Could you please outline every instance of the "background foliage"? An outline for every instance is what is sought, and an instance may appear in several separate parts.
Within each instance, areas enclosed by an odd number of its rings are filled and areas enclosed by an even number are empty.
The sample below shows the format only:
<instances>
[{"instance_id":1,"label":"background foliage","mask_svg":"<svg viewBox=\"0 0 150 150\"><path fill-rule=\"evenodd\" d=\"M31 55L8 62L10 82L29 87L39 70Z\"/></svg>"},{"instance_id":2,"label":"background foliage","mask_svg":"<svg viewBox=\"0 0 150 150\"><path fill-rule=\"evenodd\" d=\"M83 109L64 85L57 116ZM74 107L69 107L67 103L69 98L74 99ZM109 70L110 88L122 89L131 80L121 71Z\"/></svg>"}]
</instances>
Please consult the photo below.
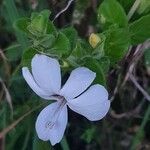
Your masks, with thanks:
<instances>
[{"instance_id":1,"label":"background foliage","mask_svg":"<svg viewBox=\"0 0 150 150\"><path fill-rule=\"evenodd\" d=\"M149 40L150 36L150 0L105 0L101 1L95 0L79 0L73 1L67 10L56 18L58 13L66 7L68 1L34 0L1 0L0 4L0 90L0 149L13 150L13 149L30 150L43 150L56 149L70 150L83 149L87 150L100 149L104 150L143 149L150 149L150 108L149 104L150 98L149 94L150 90L150 44ZM69 114L69 121L65 136L60 144L52 147L49 142L44 142L38 139L34 127L36 118L41 109L50 102L43 102L40 98L35 95L25 82L21 73L21 67L26 66L30 67L31 60L35 53L41 53L58 59L61 64L64 82L67 78L71 70L79 66L85 66L96 72L97 76L94 82L105 85L110 92L111 108L108 114L103 120L96 122L91 122L81 116L77 115L70 111ZM91 33L95 33L93 37L89 38ZM93 44L97 38L99 43Z\"/></svg>"}]
</instances>

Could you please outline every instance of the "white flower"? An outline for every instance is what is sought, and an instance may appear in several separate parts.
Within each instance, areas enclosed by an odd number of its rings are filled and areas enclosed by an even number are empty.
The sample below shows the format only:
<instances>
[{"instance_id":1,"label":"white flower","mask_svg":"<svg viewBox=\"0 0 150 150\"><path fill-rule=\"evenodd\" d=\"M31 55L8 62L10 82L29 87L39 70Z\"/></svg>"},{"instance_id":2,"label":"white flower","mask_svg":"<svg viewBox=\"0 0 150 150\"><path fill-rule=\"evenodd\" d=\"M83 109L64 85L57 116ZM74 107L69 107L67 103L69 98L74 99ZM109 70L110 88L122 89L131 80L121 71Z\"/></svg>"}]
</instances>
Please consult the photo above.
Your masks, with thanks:
<instances>
[{"instance_id":1,"label":"white flower","mask_svg":"<svg viewBox=\"0 0 150 150\"><path fill-rule=\"evenodd\" d=\"M106 89L102 86L98 84L93 85L89 88L88 88L96 77L96 74L87 68L83 67L79 67L71 72L70 76L64 86L61 89L61 75L60 66L57 60L43 55L36 54L33 58L31 63L32 71L32 75L27 67L23 67L22 71L25 79L34 92L42 98L47 100L52 99L57 100L57 101L49 105L42 110L39 115L37 119L35 127L39 138L45 141L50 140L51 144L54 145L59 142L60 142L63 136L67 123L68 119L67 106L74 111L84 116L88 119L92 121L100 120L105 116L108 111L110 106L110 102L108 99L108 93Z\"/></svg>"}]
</instances>

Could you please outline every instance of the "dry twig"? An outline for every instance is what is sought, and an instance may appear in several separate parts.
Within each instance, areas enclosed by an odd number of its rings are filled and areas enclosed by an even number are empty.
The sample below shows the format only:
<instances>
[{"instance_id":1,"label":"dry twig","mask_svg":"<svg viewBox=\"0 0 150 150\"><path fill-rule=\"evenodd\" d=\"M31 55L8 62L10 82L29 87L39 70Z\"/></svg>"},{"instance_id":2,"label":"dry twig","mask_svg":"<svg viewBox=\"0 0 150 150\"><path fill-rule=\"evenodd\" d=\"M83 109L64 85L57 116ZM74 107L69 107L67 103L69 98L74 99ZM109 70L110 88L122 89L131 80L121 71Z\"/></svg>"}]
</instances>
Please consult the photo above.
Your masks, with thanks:
<instances>
[{"instance_id":1,"label":"dry twig","mask_svg":"<svg viewBox=\"0 0 150 150\"><path fill-rule=\"evenodd\" d=\"M28 116L36 110L42 106L46 103L48 102L45 102L39 105L33 109L32 109L19 118L10 125L4 129L0 132L0 140L2 138L10 131L17 125L26 117Z\"/></svg>"},{"instance_id":2,"label":"dry twig","mask_svg":"<svg viewBox=\"0 0 150 150\"><path fill-rule=\"evenodd\" d=\"M122 84L121 86L123 87L128 79L130 74L132 74L134 71L137 64L137 63L142 56L143 56L144 52L145 49L150 48L150 41L147 41L142 44L138 45L136 49L133 54L132 59L130 63L126 74Z\"/></svg>"},{"instance_id":3,"label":"dry twig","mask_svg":"<svg viewBox=\"0 0 150 150\"><path fill-rule=\"evenodd\" d=\"M68 3L65 8L60 11L54 18L53 21L55 21L60 15L66 11L74 0L69 0Z\"/></svg>"},{"instance_id":4,"label":"dry twig","mask_svg":"<svg viewBox=\"0 0 150 150\"><path fill-rule=\"evenodd\" d=\"M13 108L12 101L9 91L6 86L2 79L0 77L0 82L2 85L3 89L5 92L6 99L9 105L13 115Z\"/></svg>"},{"instance_id":5,"label":"dry twig","mask_svg":"<svg viewBox=\"0 0 150 150\"><path fill-rule=\"evenodd\" d=\"M8 60L5 55L2 49L0 49L0 57L3 61L4 63L5 73L8 78L9 78L10 74L10 67L8 61Z\"/></svg>"},{"instance_id":6,"label":"dry twig","mask_svg":"<svg viewBox=\"0 0 150 150\"><path fill-rule=\"evenodd\" d=\"M138 106L137 106L132 110L131 111L118 114L113 110L110 111L110 116L116 119L128 118L133 117L139 117L139 114L143 105L145 101L143 99Z\"/></svg>"},{"instance_id":7,"label":"dry twig","mask_svg":"<svg viewBox=\"0 0 150 150\"><path fill-rule=\"evenodd\" d=\"M132 80L132 82L136 87L143 95L145 98L146 99L149 101L150 101L150 96L143 88L137 81L133 75L131 74L129 75L131 82Z\"/></svg>"}]
</instances>

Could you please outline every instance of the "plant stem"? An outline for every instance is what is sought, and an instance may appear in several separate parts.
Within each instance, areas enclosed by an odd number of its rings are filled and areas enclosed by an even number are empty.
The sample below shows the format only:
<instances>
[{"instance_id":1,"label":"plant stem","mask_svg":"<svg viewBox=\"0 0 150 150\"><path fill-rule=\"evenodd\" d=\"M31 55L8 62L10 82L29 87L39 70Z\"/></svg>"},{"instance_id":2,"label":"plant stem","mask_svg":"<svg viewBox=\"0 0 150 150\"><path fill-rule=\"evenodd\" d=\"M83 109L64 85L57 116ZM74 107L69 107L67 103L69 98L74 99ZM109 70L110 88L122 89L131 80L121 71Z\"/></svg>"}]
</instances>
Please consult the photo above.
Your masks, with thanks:
<instances>
[{"instance_id":1,"label":"plant stem","mask_svg":"<svg viewBox=\"0 0 150 150\"><path fill-rule=\"evenodd\" d=\"M65 136L64 136L61 142L61 146L63 150L70 150L68 143Z\"/></svg>"},{"instance_id":2,"label":"plant stem","mask_svg":"<svg viewBox=\"0 0 150 150\"><path fill-rule=\"evenodd\" d=\"M135 1L129 12L127 16L128 16L128 21L129 21L139 6L139 5L141 1L142 0L135 0Z\"/></svg>"},{"instance_id":3,"label":"plant stem","mask_svg":"<svg viewBox=\"0 0 150 150\"><path fill-rule=\"evenodd\" d=\"M140 128L135 136L133 140L133 142L131 146L131 150L135 150L137 145L139 144L143 137L144 129L144 128L146 124L149 119L150 115L150 105L149 105L145 114L142 122Z\"/></svg>"}]
</instances>

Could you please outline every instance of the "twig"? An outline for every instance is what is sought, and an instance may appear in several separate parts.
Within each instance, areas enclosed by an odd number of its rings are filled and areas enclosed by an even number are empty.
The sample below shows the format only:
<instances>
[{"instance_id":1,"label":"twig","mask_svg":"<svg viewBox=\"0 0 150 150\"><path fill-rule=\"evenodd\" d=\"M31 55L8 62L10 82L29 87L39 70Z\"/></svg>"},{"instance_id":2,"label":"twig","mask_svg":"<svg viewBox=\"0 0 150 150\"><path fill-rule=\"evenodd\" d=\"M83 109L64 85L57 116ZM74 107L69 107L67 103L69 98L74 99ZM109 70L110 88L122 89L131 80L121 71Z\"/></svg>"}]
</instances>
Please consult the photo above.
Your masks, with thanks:
<instances>
[{"instance_id":1,"label":"twig","mask_svg":"<svg viewBox=\"0 0 150 150\"><path fill-rule=\"evenodd\" d=\"M0 49L0 60L2 57L2 59L4 63L5 71L7 78L9 78L10 74L10 67L8 61L8 60L5 55L4 52L4 50Z\"/></svg>"},{"instance_id":2,"label":"twig","mask_svg":"<svg viewBox=\"0 0 150 150\"><path fill-rule=\"evenodd\" d=\"M112 117L116 119L119 119L133 117L137 117L140 112L142 107L145 102L144 99L143 99L138 106L137 106L132 110L131 111L118 114L113 110L110 111L111 118Z\"/></svg>"},{"instance_id":3,"label":"twig","mask_svg":"<svg viewBox=\"0 0 150 150\"><path fill-rule=\"evenodd\" d=\"M27 116L33 112L32 110L26 113L21 117L14 122L9 126L6 128L1 132L0 133L0 139L4 136L11 130L21 121Z\"/></svg>"},{"instance_id":4,"label":"twig","mask_svg":"<svg viewBox=\"0 0 150 150\"><path fill-rule=\"evenodd\" d=\"M130 62L129 65L127 72L121 86L122 88L124 86L129 77L129 74L132 74L135 69L135 66L136 68L137 63L142 56L143 56L144 52L144 50L148 49L149 47L150 49L150 41L148 40L142 44L138 45L135 50ZM129 54L128 55L129 57Z\"/></svg>"},{"instance_id":5,"label":"twig","mask_svg":"<svg viewBox=\"0 0 150 150\"><path fill-rule=\"evenodd\" d=\"M118 77L118 78L116 86L113 92L113 94L111 98L110 97L110 101L111 103L114 99L118 91L120 85L121 79L120 80L121 76L120 74Z\"/></svg>"},{"instance_id":6,"label":"twig","mask_svg":"<svg viewBox=\"0 0 150 150\"><path fill-rule=\"evenodd\" d=\"M2 60L7 60L6 56L4 54L2 49L0 49L0 56L4 59Z\"/></svg>"},{"instance_id":7,"label":"twig","mask_svg":"<svg viewBox=\"0 0 150 150\"><path fill-rule=\"evenodd\" d=\"M1 139L0 140L0 150L5 150L5 136Z\"/></svg>"},{"instance_id":8,"label":"twig","mask_svg":"<svg viewBox=\"0 0 150 150\"><path fill-rule=\"evenodd\" d=\"M54 21L63 13L66 11L74 0L69 0L67 6L56 15L53 20Z\"/></svg>"},{"instance_id":9,"label":"twig","mask_svg":"<svg viewBox=\"0 0 150 150\"><path fill-rule=\"evenodd\" d=\"M113 110L111 110L110 113L111 117L112 117L116 119L121 119L127 116L127 113L124 113L118 114Z\"/></svg>"},{"instance_id":10,"label":"twig","mask_svg":"<svg viewBox=\"0 0 150 150\"><path fill-rule=\"evenodd\" d=\"M1 89L0 94L0 100L1 102L4 92L4 91L5 90Z\"/></svg>"},{"instance_id":11,"label":"twig","mask_svg":"<svg viewBox=\"0 0 150 150\"><path fill-rule=\"evenodd\" d=\"M143 88L136 80L134 76L131 74L129 76L130 79L136 87L143 95L149 102L150 100L150 96Z\"/></svg>"},{"instance_id":12,"label":"twig","mask_svg":"<svg viewBox=\"0 0 150 150\"><path fill-rule=\"evenodd\" d=\"M133 15L138 7L139 7L139 5L141 1L142 0L136 0L130 10L127 16L128 16L128 20L130 20Z\"/></svg>"},{"instance_id":13,"label":"twig","mask_svg":"<svg viewBox=\"0 0 150 150\"><path fill-rule=\"evenodd\" d=\"M31 7L34 11L37 7L39 3L38 4L38 0L30 0L29 3L30 1Z\"/></svg>"},{"instance_id":14,"label":"twig","mask_svg":"<svg viewBox=\"0 0 150 150\"><path fill-rule=\"evenodd\" d=\"M26 117L39 108L46 103L48 102L45 102L39 105L33 109L32 109L19 118L10 125L0 132L0 140L2 138L11 130L19 123Z\"/></svg>"},{"instance_id":15,"label":"twig","mask_svg":"<svg viewBox=\"0 0 150 150\"><path fill-rule=\"evenodd\" d=\"M0 83L1 83L3 88L5 92L6 99L10 107L12 113L13 115L13 109L12 100L9 92L5 84L1 78L0 76Z\"/></svg>"}]
</instances>

